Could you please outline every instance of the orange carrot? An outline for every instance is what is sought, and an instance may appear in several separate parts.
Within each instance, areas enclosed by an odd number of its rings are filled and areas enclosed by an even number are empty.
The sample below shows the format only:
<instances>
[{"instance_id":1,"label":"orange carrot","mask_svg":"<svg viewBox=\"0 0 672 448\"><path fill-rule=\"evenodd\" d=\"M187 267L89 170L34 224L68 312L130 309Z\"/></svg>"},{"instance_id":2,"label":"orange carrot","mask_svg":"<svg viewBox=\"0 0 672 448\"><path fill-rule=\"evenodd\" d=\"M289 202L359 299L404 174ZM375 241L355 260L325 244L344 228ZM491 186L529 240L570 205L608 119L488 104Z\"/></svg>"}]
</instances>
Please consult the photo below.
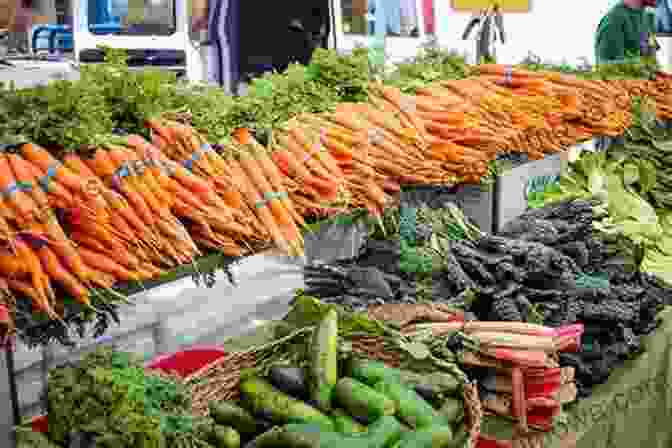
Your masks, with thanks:
<instances>
[{"instance_id":1,"label":"orange carrot","mask_svg":"<svg viewBox=\"0 0 672 448\"><path fill-rule=\"evenodd\" d=\"M40 263L40 261L36 253L32 250L30 246L23 241L20 237L15 243L15 246L17 255L25 261L30 272L31 280L32 284L35 289L42 297L44 303L49 303L49 297L51 289L49 285L48 278Z\"/></svg>"},{"instance_id":2,"label":"orange carrot","mask_svg":"<svg viewBox=\"0 0 672 448\"><path fill-rule=\"evenodd\" d=\"M334 177L310 154L305 151L303 145L299 142L290 134L279 134L278 139L279 143L293 155L297 162L306 167L317 176L335 185L339 185L339 179Z\"/></svg>"},{"instance_id":3,"label":"orange carrot","mask_svg":"<svg viewBox=\"0 0 672 448\"><path fill-rule=\"evenodd\" d=\"M137 278L128 270L123 266L107 256L103 253L94 251L84 248L80 248L79 251L85 263L91 266L95 267L95 269L112 275L119 280L124 281L128 281L137 280Z\"/></svg>"},{"instance_id":4,"label":"orange carrot","mask_svg":"<svg viewBox=\"0 0 672 448\"><path fill-rule=\"evenodd\" d=\"M27 167L30 171L32 175L37 181L44 192L52 195L60 200L64 207L71 207L73 203L73 196L71 192L59 182L55 179L47 179L46 174L43 170L33 163L28 163Z\"/></svg>"},{"instance_id":5,"label":"orange carrot","mask_svg":"<svg viewBox=\"0 0 672 448\"><path fill-rule=\"evenodd\" d=\"M141 196L149 208L156 214L163 215L166 211L165 204L161 204L157 197L143 181L141 177L136 173L129 173L130 175L126 178L120 180L122 183L127 184L127 188L131 188ZM110 145L106 148L108 149L107 153L111 161L115 164L116 168L122 167L131 160L129 154L119 147Z\"/></svg>"},{"instance_id":6,"label":"orange carrot","mask_svg":"<svg viewBox=\"0 0 672 448\"><path fill-rule=\"evenodd\" d=\"M244 151L241 151L239 162L252 184L260 195L260 199L265 200L276 219L280 227L293 226L293 220L285 209L282 203L275 195L283 193L274 191L255 159ZM293 241L292 237L289 241Z\"/></svg>"},{"instance_id":7,"label":"orange carrot","mask_svg":"<svg viewBox=\"0 0 672 448\"><path fill-rule=\"evenodd\" d=\"M242 167L236 160L232 160L230 164L234 173L241 179L241 192L245 197L249 204L254 207L257 214L267 230L270 234L274 242L279 245L282 250L289 251L289 243L284 237L280 231L269 208L265 204L256 189L250 183L245 175Z\"/></svg>"},{"instance_id":8,"label":"orange carrot","mask_svg":"<svg viewBox=\"0 0 672 448\"><path fill-rule=\"evenodd\" d=\"M38 213L36 205L32 199L27 193L23 191L22 186L17 180L10 166L8 157L4 154L0 154L0 189L13 209L17 218L24 224L37 220Z\"/></svg>"},{"instance_id":9,"label":"orange carrot","mask_svg":"<svg viewBox=\"0 0 672 448\"><path fill-rule=\"evenodd\" d=\"M314 156L322 165L327 172L336 179L339 180L342 178L343 174L338 167L328 151L324 146L321 135L310 136L306 131L306 130L298 126L295 126L289 129L295 139L302 145L307 153Z\"/></svg>"},{"instance_id":10,"label":"orange carrot","mask_svg":"<svg viewBox=\"0 0 672 448\"><path fill-rule=\"evenodd\" d=\"M317 190L327 199L333 199L336 197L338 188L336 184L332 182L313 175L297 160L291 152L284 148L276 147L272 154L272 158L281 170L292 176L296 176L298 181Z\"/></svg>"},{"instance_id":11,"label":"orange carrot","mask_svg":"<svg viewBox=\"0 0 672 448\"><path fill-rule=\"evenodd\" d=\"M90 167L95 174L102 178L106 178L111 177L121 189L128 200L133 206L135 211L145 224L152 226L155 222L154 217L142 196L139 193L128 187L124 181L117 178L114 162L110 158L106 150L101 149L97 149L92 158L87 161Z\"/></svg>"},{"instance_id":12,"label":"orange carrot","mask_svg":"<svg viewBox=\"0 0 672 448\"><path fill-rule=\"evenodd\" d=\"M21 147L21 152L24 157L44 171L48 173L50 169L55 171L55 178L68 188L74 191L85 193L82 189L81 178L73 173L66 167L65 167L45 149L29 142Z\"/></svg>"},{"instance_id":13,"label":"orange carrot","mask_svg":"<svg viewBox=\"0 0 672 448\"><path fill-rule=\"evenodd\" d=\"M256 157L256 160L262 172L268 180L271 187L277 192L285 192L280 172L279 172L277 167L269 157L265 149L257 142L253 138L251 146L252 152ZM282 204L295 222L301 225L305 224L303 218L295 211L289 198L286 195L280 199Z\"/></svg>"},{"instance_id":14,"label":"orange carrot","mask_svg":"<svg viewBox=\"0 0 672 448\"><path fill-rule=\"evenodd\" d=\"M54 280L61 284L69 294L80 303L86 305L90 305L89 291L62 265L55 254L46 246L42 246L37 253L44 269L49 275Z\"/></svg>"}]
</instances>

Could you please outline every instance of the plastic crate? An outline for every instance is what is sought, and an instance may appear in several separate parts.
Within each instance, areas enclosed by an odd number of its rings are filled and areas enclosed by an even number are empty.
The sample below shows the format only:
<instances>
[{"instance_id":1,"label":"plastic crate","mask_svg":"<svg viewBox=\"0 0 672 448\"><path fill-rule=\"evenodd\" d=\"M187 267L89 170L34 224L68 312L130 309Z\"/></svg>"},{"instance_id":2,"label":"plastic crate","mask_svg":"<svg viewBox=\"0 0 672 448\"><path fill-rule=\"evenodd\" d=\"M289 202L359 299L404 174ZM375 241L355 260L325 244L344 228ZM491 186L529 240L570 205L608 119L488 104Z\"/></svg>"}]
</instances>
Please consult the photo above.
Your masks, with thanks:
<instances>
[{"instance_id":1,"label":"plastic crate","mask_svg":"<svg viewBox=\"0 0 672 448\"><path fill-rule=\"evenodd\" d=\"M228 353L223 348L217 347L198 347L158 357L148 363L145 368L174 373L180 376L185 377L195 372ZM44 433L48 432L48 415L43 415L35 418L31 421L32 431Z\"/></svg>"}]
</instances>

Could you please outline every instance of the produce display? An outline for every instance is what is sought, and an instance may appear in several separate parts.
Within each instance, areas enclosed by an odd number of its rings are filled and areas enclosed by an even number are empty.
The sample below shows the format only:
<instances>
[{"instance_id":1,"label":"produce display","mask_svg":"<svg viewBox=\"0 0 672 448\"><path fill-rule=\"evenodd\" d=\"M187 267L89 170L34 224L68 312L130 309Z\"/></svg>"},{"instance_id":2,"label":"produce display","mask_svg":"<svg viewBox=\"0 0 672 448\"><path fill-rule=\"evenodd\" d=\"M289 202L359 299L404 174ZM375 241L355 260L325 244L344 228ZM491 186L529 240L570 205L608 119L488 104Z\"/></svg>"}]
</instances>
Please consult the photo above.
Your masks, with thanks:
<instances>
[{"instance_id":1,"label":"produce display","mask_svg":"<svg viewBox=\"0 0 672 448\"><path fill-rule=\"evenodd\" d=\"M469 66L456 56L429 47L415 59L399 64L391 74L372 73L365 49L346 56L319 49L312 63L255 79L247 96L234 99L211 87L179 85L168 73L130 71L122 54L109 50L107 63L83 69L82 79L22 90L0 89L0 190L0 339L17 333L34 344L68 340L72 324L84 336L86 321L95 320L94 336L102 335L127 299L123 291L168 278L187 268L206 278L232 260L274 246L299 259L304 257L304 236L322 218L361 210L373 225L364 249L352 260L304 265L305 290L299 291L286 318L273 324L273 338L268 343L230 353L184 379L148 370L127 354L101 349L78 364L56 368L49 377L49 434L40 436L19 430L20 446L144 447L189 448L337 447L346 444L370 448L471 447L478 436L483 411L510 419L520 432L552 430L564 404L586 397L626 360L645 351L641 338L656 329L658 311L672 303L672 184L668 182L672 136L662 122L672 118L672 78L646 65L579 70L528 64L514 67L492 64ZM625 137L606 151L571 159L558 184L534 197L534 207L494 235L474 227L457 207L439 198L455 186L489 183L502 158L521 162L540 159L596 136ZM432 186L426 201L408 201L414 186Z\"/></svg>"},{"instance_id":2,"label":"produce display","mask_svg":"<svg viewBox=\"0 0 672 448\"><path fill-rule=\"evenodd\" d=\"M465 375L444 356L443 366L417 360L414 370L393 366L346 349L339 338L369 329L368 335L375 336L375 329L391 332L378 322L325 307L307 298L299 299L294 317L317 305L316 326L302 327L299 339L294 337L293 344L275 344L264 364L248 371L239 371L239 382L231 384L212 374L212 365L184 380L145 370L133 357L125 353L103 349L86 356L78 365L67 365L51 371L49 381L49 440L57 446L65 446L76 438L84 440L84 447L119 447L132 446L199 447L282 446L287 447L334 446L339 443L351 443L373 448L417 446L462 447L472 437L469 424L473 417L465 412ZM200 399L208 400L205 408L197 406ZM226 363L230 375L237 367ZM290 356L295 356L296 364L287 364ZM233 393L226 399L223 390ZM192 396L195 413L191 416Z\"/></svg>"},{"instance_id":3,"label":"produce display","mask_svg":"<svg viewBox=\"0 0 672 448\"><path fill-rule=\"evenodd\" d=\"M662 306L672 304L672 289L649 274L639 273L636 261L636 247L626 238L602 233L594 229L604 216L597 203L577 199L558 202L529 212L508 224L500 235L489 235L466 228L462 218L448 210L417 209L414 226L396 232L389 228L389 241L372 240L359 259L336 266L310 266L305 269L307 292L329 302L360 309L380 303L417 303L429 300L463 308L468 319L542 323L554 328L579 322L585 325L584 346L580 353L560 354L561 366L576 367L576 380L580 396L588 395L592 386L606 381L610 372L626 358L642 351L639 336L655 330L657 312ZM375 258L376 251L387 250L386 254Z\"/></svg>"}]
</instances>

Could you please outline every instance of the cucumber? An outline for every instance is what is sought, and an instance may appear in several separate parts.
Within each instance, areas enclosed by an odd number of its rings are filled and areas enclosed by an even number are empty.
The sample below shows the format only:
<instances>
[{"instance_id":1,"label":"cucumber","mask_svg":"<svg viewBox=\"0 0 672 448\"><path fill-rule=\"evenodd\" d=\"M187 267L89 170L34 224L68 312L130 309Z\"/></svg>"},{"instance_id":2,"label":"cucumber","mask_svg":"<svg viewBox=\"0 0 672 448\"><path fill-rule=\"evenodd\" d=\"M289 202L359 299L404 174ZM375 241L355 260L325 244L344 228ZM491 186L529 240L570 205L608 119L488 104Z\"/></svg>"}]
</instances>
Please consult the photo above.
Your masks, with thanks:
<instances>
[{"instance_id":1,"label":"cucumber","mask_svg":"<svg viewBox=\"0 0 672 448\"><path fill-rule=\"evenodd\" d=\"M345 363L344 376L353 378L370 386L387 379L396 377L399 370L397 369L390 368L383 363L378 361L366 360L352 357Z\"/></svg>"},{"instance_id":2,"label":"cucumber","mask_svg":"<svg viewBox=\"0 0 672 448\"><path fill-rule=\"evenodd\" d=\"M453 441L453 436L452 429L448 426L433 426L412 432L404 433L398 443L398 448L448 448L452 447Z\"/></svg>"},{"instance_id":3,"label":"cucumber","mask_svg":"<svg viewBox=\"0 0 672 448\"><path fill-rule=\"evenodd\" d=\"M443 425L448 423L446 418L440 414L427 402L418 395L415 391L408 387L401 384L390 381L381 381L374 386L374 389L386 396L395 402L397 409L397 416L415 429L419 429L425 427L435 425Z\"/></svg>"},{"instance_id":4,"label":"cucumber","mask_svg":"<svg viewBox=\"0 0 672 448\"><path fill-rule=\"evenodd\" d=\"M401 436L401 424L393 417L385 416L370 426L367 432L348 436L325 430L321 426L312 424L294 424L286 425L280 428L275 428L261 435L254 440L253 448L390 448Z\"/></svg>"},{"instance_id":5,"label":"cucumber","mask_svg":"<svg viewBox=\"0 0 672 448\"><path fill-rule=\"evenodd\" d=\"M346 438L345 445L339 447L335 445L326 448L346 448L356 447L359 440L366 441L361 446L365 448L389 448L400 439L402 432L402 425L397 419L391 416L384 416L368 427L367 433L355 435Z\"/></svg>"},{"instance_id":6,"label":"cucumber","mask_svg":"<svg viewBox=\"0 0 672 448\"><path fill-rule=\"evenodd\" d=\"M303 369L297 367L285 366L273 366L269 373L269 379L272 385L287 394L295 397L301 399L307 398L307 391L305 373Z\"/></svg>"},{"instance_id":7,"label":"cucumber","mask_svg":"<svg viewBox=\"0 0 672 448\"><path fill-rule=\"evenodd\" d=\"M446 417L447 421L451 424L461 419L463 415L464 411L464 401L449 397L445 399L445 400L439 411L439 413Z\"/></svg>"},{"instance_id":8,"label":"cucumber","mask_svg":"<svg viewBox=\"0 0 672 448\"><path fill-rule=\"evenodd\" d=\"M461 384L455 376L444 372L419 373L403 370L399 370L399 379L401 383L406 385L423 388L427 390L432 390L434 394L438 394L453 395L459 392Z\"/></svg>"},{"instance_id":9,"label":"cucumber","mask_svg":"<svg viewBox=\"0 0 672 448\"><path fill-rule=\"evenodd\" d=\"M382 362L355 358L351 358L346 362L344 370L344 375L358 380L370 386L385 380L398 382L413 387L420 386L427 389L431 388L436 393L442 393L448 395L453 395L459 391L461 385L458 379L452 375L444 372L418 373L389 367Z\"/></svg>"},{"instance_id":10,"label":"cucumber","mask_svg":"<svg viewBox=\"0 0 672 448\"><path fill-rule=\"evenodd\" d=\"M279 391L267 382L260 378L256 377L243 381L240 385L241 397L246 406L252 413L266 416L275 423L279 424L292 423L313 423L322 426L324 431L333 429L331 419L317 409L303 402L293 398Z\"/></svg>"},{"instance_id":11,"label":"cucumber","mask_svg":"<svg viewBox=\"0 0 672 448\"><path fill-rule=\"evenodd\" d=\"M341 441L343 437L333 432L325 431L320 425L301 424L296 424L272 429L253 440L253 448L320 448L330 441Z\"/></svg>"},{"instance_id":12,"label":"cucumber","mask_svg":"<svg viewBox=\"0 0 672 448\"><path fill-rule=\"evenodd\" d=\"M337 349L338 327L338 313L334 310L330 310L316 329L314 333L310 349L310 355L308 373L308 385L310 400L314 402L319 409L325 412L329 412L331 408L331 400L332 392L338 380Z\"/></svg>"},{"instance_id":13,"label":"cucumber","mask_svg":"<svg viewBox=\"0 0 672 448\"><path fill-rule=\"evenodd\" d=\"M234 429L230 427L226 426L219 425L215 425L214 430L214 439L216 448L240 448L241 444L240 434Z\"/></svg>"},{"instance_id":14,"label":"cucumber","mask_svg":"<svg viewBox=\"0 0 672 448\"><path fill-rule=\"evenodd\" d=\"M255 419L249 412L230 401L225 401L221 402L210 402L209 407L210 415L217 425L230 426L240 433L247 435L257 435L260 431L259 425Z\"/></svg>"},{"instance_id":15,"label":"cucumber","mask_svg":"<svg viewBox=\"0 0 672 448\"><path fill-rule=\"evenodd\" d=\"M336 409L332 410L331 416L336 431L342 434L354 434L359 433L366 432L367 428L358 422L345 412L341 409Z\"/></svg>"},{"instance_id":16,"label":"cucumber","mask_svg":"<svg viewBox=\"0 0 672 448\"><path fill-rule=\"evenodd\" d=\"M362 422L371 423L384 416L394 415L396 412L396 405L392 400L368 386L351 378L341 378L334 389L334 401L340 405L353 417Z\"/></svg>"}]
</instances>

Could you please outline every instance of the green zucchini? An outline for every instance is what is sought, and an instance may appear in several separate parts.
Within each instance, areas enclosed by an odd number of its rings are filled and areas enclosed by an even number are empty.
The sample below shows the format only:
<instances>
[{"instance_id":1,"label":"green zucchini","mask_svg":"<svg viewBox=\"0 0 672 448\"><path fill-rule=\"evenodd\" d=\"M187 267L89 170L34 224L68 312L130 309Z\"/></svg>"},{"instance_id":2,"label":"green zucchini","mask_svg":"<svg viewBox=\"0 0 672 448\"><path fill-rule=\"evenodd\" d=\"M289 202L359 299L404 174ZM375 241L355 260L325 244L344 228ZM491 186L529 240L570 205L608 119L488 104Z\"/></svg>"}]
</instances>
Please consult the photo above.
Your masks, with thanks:
<instances>
[{"instance_id":1,"label":"green zucchini","mask_svg":"<svg viewBox=\"0 0 672 448\"><path fill-rule=\"evenodd\" d=\"M384 380L399 382L406 385L415 387L422 386L433 389L438 393L453 395L460 390L460 381L452 375L444 372L419 373L390 367L381 362L356 358L351 358L346 362L344 370L344 375L358 380L370 386Z\"/></svg>"},{"instance_id":2,"label":"green zucchini","mask_svg":"<svg viewBox=\"0 0 672 448\"><path fill-rule=\"evenodd\" d=\"M427 402L418 395L415 391L404 385L390 381L381 381L374 386L374 389L386 396L395 402L397 409L397 416L404 421L417 430L424 427L435 425L443 425L448 423L446 418L441 415Z\"/></svg>"},{"instance_id":3,"label":"green zucchini","mask_svg":"<svg viewBox=\"0 0 672 448\"><path fill-rule=\"evenodd\" d=\"M270 383L283 392L294 397L301 399L307 398L307 391L305 374L304 370L298 367L284 366L274 366L270 369L269 376Z\"/></svg>"},{"instance_id":4,"label":"green zucchini","mask_svg":"<svg viewBox=\"0 0 672 448\"><path fill-rule=\"evenodd\" d=\"M245 380L241 383L240 387L242 402L246 404L248 409L255 414L268 416L275 424L296 423L313 423L322 426L324 431L333 429L333 425L329 417L324 414L317 409L303 402L293 398L279 391L267 382L260 378L256 377Z\"/></svg>"},{"instance_id":5,"label":"green zucchini","mask_svg":"<svg viewBox=\"0 0 672 448\"><path fill-rule=\"evenodd\" d=\"M352 357L345 363L344 376L353 378L370 386L384 380L397 377L399 370L388 367L383 363L378 361L366 360Z\"/></svg>"},{"instance_id":6,"label":"green zucchini","mask_svg":"<svg viewBox=\"0 0 672 448\"><path fill-rule=\"evenodd\" d=\"M255 435L259 433L260 429L255 418L246 410L231 401L224 401L222 402L210 402L209 407L210 415L217 425L229 426L235 429L240 433L247 435Z\"/></svg>"},{"instance_id":7,"label":"green zucchini","mask_svg":"<svg viewBox=\"0 0 672 448\"><path fill-rule=\"evenodd\" d=\"M230 427L226 426L219 425L215 425L214 430L214 439L216 448L240 448L241 444L241 439L239 433L234 429Z\"/></svg>"},{"instance_id":8,"label":"green zucchini","mask_svg":"<svg viewBox=\"0 0 672 448\"><path fill-rule=\"evenodd\" d=\"M330 445L324 448L354 448L360 446L364 448L389 448L400 439L402 432L402 425L397 419L391 416L384 416L369 426L366 433L353 435L345 438L345 445L341 446L334 445ZM365 441L363 443L358 441Z\"/></svg>"},{"instance_id":9,"label":"green zucchini","mask_svg":"<svg viewBox=\"0 0 672 448\"><path fill-rule=\"evenodd\" d=\"M317 327L313 335L312 343L310 349L310 355L308 373L308 381L309 395L312 402L314 402L319 409L325 412L329 412L331 408L331 400L332 392L338 380L338 366L337 362L338 356L337 346L338 330L338 313L334 310L330 310Z\"/></svg>"},{"instance_id":10,"label":"green zucchini","mask_svg":"<svg viewBox=\"0 0 672 448\"><path fill-rule=\"evenodd\" d=\"M286 425L280 428L275 428L261 435L254 440L254 448L390 448L401 436L401 424L393 417L386 416L371 425L365 433L349 435L344 435L334 432L326 431L318 425L310 424L294 424Z\"/></svg>"},{"instance_id":11,"label":"green zucchini","mask_svg":"<svg viewBox=\"0 0 672 448\"><path fill-rule=\"evenodd\" d=\"M449 397L445 399L439 411L439 413L446 417L447 421L451 424L461 419L463 415L464 411L464 401Z\"/></svg>"},{"instance_id":12,"label":"green zucchini","mask_svg":"<svg viewBox=\"0 0 672 448\"><path fill-rule=\"evenodd\" d=\"M342 434L352 434L366 432L367 428L363 425L358 422L354 419L342 409L337 408L337 409L332 410L331 416L336 431Z\"/></svg>"},{"instance_id":13,"label":"green zucchini","mask_svg":"<svg viewBox=\"0 0 672 448\"><path fill-rule=\"evenodd\" d=\"M433 426L412 432L404 433L398 443L398 448L448 448L452 446L453 440L453 436L452 429L448 426Z\"/></svg>"},{"instance_id":14,"label":"green zucchini","mask_svg":"<svg viewBox=\"0 0 672 448\"><path fill-rule=\"evenodd\" d=\"M341 378L334 389L334 401L343 407L350 415L363 422L371 423L384 416L394 415L396 412L396 405L392 400L368 386L358 381L351 378Z\"/></svg>"},{"instance_id":15,"label":"green zucchini","mask_svg":"<svg viewBox=\"0 0 672 448\"><path fill-rule=\"evenodd\" d=\"M329 442L342 440L342 436L333 432L325 431L320 425L302 424L293 424L280 427L276 427L254 439L253 444L253 448L321 448Z\"/></svg>"},{"instance_id":16,"label":"green zucchini","mask_svg":"<svg viewBox=\"0 0 672 448\"><path fill-rule=\"evenodd\" d=\"M448 373L442 372L420 373L396 369L399 374L399 378L402 383L411 386L422 386L433 389L440 393L449 395L457 393L460 389L460 381L454 376Z\"/></svg>"}]
</instances>

